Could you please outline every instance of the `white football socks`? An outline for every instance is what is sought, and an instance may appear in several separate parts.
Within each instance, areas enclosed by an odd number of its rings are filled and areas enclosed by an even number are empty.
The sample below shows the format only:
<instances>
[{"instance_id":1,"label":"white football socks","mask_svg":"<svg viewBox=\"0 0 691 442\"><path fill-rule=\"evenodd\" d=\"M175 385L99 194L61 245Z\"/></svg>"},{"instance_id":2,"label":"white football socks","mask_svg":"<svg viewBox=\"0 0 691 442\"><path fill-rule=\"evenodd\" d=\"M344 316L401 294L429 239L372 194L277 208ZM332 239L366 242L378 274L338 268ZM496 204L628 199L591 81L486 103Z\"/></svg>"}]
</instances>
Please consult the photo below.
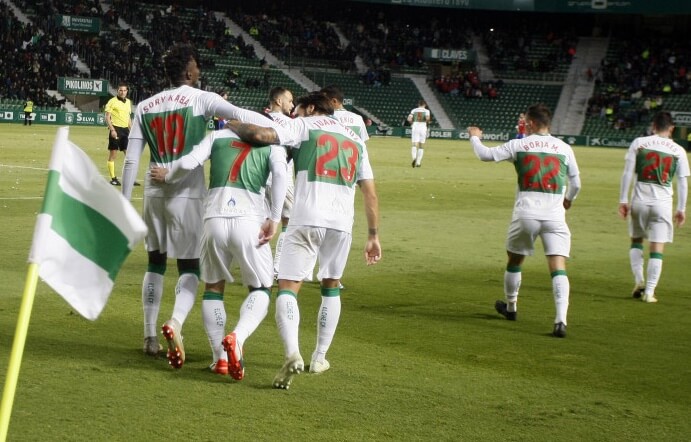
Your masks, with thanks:
<instances>
[{"instance_id":1,"label":"white football socks","mask_svg":"<svg viewBox=\"0 0 691 442\"><path fill-rule=\"evenodd\" d=\"M638 287L643 287L645 282L644 271L644 266L643 249L633 247L629 249L630 264L632 272L634 276L635 282Z\"/></svg>"},{"instance_id":2,"label":"white football socks","mask_svg":"<svg viewBox=\"0 0 691 442\"><path fill-rule=\"evenodd\" d=\"M172 315L172 319L177 320L180 325L183 325L194 304L199 283L199 278L196 274L190 273L184 273L179 276L175 290L176 296Z\"/></svg>"},{"instance_id":3,"label":"white football socks","mask_svg":"<svg viewBox=\"0 0 691 442\"><path fill-rule=\"evenodd\" d=\"M213 355L213 360L226 359L226 355L222 345L222 341L225 336L225 328L227 317L222 294L209 292L205 292L202 304L202 317L204 328L206 332Z\"/></svg>"},{"instance_id":4,"label":"white football socks","mask_svg":"<svg viewBox=\"0 0 691 442\"><path fill-rule=\"evenodd\" d=\"M504 278L504 292L507 303L507 310L510 312L517 312L517 301L518 293L520 288L522 277L522 272L513 272L505 271Z\"/></svg>"},{"instance_id":5,"label":"white football socks","mask_svg":"<svg viewBox=\"0 0 691 442\"><path fill-rule=\"evenodd\" d=\"M299 330L300 314L296 297L294 293L287 291L279 291L276 300L276 308L275 317L279 334L284 344L284 348L285 356L288 357L299 352L298 334Z\"/></svg>"},{"instance_id":6,"label":"white football socks","mask_svg":"<svg viewBox=\"0 0 691 442\"><path fill-rule=\"evenodd\" d=\"M340 296L321 296L321 305L318 311L317 322L317 339L315 351L312 355L312 360L323 361L332 341L339 321L341 310L341 300Z\"/></svg>"},{"instance_id":7,"label":"white football socks","mask_svg":"<svg viewBox=\"0 0 691 442\"><path fill-rule=\"evenodd\" d=\"M163 291L163 275L152 272L146 272L143 279L142 288L142 298L144 318L144 337L154 337L158 335L158 318Z\"/></svg>"},{"instance_id":8,"label":"white football socks","mask_svg":"<svg viewBox=\"0 0 691 442\"><path fill-rule=\"evenodd\" d=\"M645 285L645 295L654 295L656 286L658 284L662 269L662 258L655 258L651 257L648 262L647 269L647 281Z\"/></svg>"},{"instance_id":9,"label":"white football socks","mask_svg":"<svg viewBox=\"0 0 691 442\"><path fill-rule=\"evenodd\" d=\"M242 348L247 338L255 331L267 315L270 302L270 295L263 290L253 290L247 297L240 308L239 319L237 324L233 330L236 334L238 342Z\"/></svg>"},{"instance_id":10,"label":"white football socks","mask_svg":"<svg viewBox=\"0 0 691 442\"><path fill-rule=\"evenodd\" d=\"M568 277L564 274L558 274L552 277L552 283L553 293L556 311L555 324L561 322L567 325L567 315L569 303L570 287L570 283Z\"/></svg>"}]
</instances>

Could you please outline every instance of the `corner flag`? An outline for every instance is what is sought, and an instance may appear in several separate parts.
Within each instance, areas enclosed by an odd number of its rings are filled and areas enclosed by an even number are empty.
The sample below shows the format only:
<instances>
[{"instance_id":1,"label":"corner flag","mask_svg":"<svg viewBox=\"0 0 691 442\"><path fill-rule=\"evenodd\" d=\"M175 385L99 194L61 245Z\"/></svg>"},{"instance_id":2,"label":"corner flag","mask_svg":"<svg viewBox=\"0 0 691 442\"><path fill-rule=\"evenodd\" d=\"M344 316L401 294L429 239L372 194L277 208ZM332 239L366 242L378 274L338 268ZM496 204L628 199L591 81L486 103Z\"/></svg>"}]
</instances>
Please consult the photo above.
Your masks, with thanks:
<instances>
[{"instance_id":1,"label":"corner flag","mask_svg":"<svg viewBox=\"0 0 691 442\"><path fill-rule=\"evenodd\" d=\"M38 277L42 278L83 316L94 321L103 309L111 292L114 280L122 264L134 246L145 237L147 229L142 219L130 203L99 174L94 164L84 152L68 140L69 128L63 127L58 129L51 157L43 204L35 226L29 260L29 265L0 407L0 442L6 441L13 401L31 313Z\"/></svg>"},{"instance_id":2,"label":"corner flag","mask_svg":"<svg viewBox=\"0 0 691 442\"><path fill-rule=\"evenodd\" d=\"M36 223L29 261L38 264L38 275L87 319L95 320L103 309L111 292L115 278L122 264L132 249L146 235L146 225L132 205L99 174L96 167L86 154L67 139L69 128L59 128L53 149L43 205Z\"/></svg>"}]
</instances>

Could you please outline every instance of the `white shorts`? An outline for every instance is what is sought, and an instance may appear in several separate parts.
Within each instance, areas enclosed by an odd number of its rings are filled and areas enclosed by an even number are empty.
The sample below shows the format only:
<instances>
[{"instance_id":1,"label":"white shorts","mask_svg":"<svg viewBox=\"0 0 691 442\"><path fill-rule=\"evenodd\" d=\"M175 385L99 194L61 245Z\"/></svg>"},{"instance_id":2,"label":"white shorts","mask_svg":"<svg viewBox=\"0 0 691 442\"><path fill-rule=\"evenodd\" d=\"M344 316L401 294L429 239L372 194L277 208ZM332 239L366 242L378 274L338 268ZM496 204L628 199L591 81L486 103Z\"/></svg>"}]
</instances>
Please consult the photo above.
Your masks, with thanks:
<instances>
[{"instance_id":1,"label":"white shorts","mask_svg":"<svg viewBox=\"0 0 691 442\"><path fill-rule=\"evenodd\" d=\"M650 241L658 243L671 243L673 240L673 218L672 201L668 201L651 205L647 205L635 202L632 202L629 223L629 233L631 238L646 238Z\"/></svg>"},{"instance_id":2,"label":"white shorts","mask_svg":"<svg viewBox=\"0 0 691 442\"><path fill-rule=\"evenodd\" d=\"M167 254L168 258L179 259L199 259L201 248L200 242L204 209L204 199L192 198L169 198L145 196L144 201L143 218L148 229L145 242L147 251L157 251Z\"/></svg>"},{"instance_id":3,"label":"white shorts","mask_svg":"<svg viewBox=\"0 0 691 442\"><path fill-rule=\"evenodd\" d=\"M570 252L570 245L571 233L565 221L545 221L530 219L516 219L511 222L509 227L506 245L506 249L510 252L521 255L533 255L535 239L539 236L542 240L544 251L546 256L555 255L568 257Z\"/></svg>"},{"instance_id":4,"label":"white shorts","mask_svg":"<svg viewBox=\"0 0 691 442\"><path fill-rule=\"evenodd\" d=\"M412 143L425 143L427 136L427 127L422 125L420 126L413 125L411 129L411 135Z\"/></svg>"},{"instance_id":5,"label":"white shorts","mask_svg":"<svg viewBox=\"0 0 691 442\"><path fill-rule=\"evenodd\" d=\"M242 282L244 286L271 288L273 281L273 260L269 243L258 246L258 239L261 223L244 218L232 218L216 217L205 219L202 240L202 250L200 263L201 269L201 278L204 282L213 283L223 280L233 282L229 269L233 261L237 263L240 270Z\"/></svg>"},{"instance_id":6,"label":"white shorts","mask_svg":"<svg viewBox=\"0 0 691 442\"><path fill-rule=\"evenodd\" d=\"M286 231L279 265L278 278L293 281L301 281L306 277L311 276L317 259L319 259L319 270L317 276L317 280L328 279L341 279L346 265L352 241L352 234L343 231L319 227L303 226L293 226L289 225Z\"/></svg>"}]
</instances>

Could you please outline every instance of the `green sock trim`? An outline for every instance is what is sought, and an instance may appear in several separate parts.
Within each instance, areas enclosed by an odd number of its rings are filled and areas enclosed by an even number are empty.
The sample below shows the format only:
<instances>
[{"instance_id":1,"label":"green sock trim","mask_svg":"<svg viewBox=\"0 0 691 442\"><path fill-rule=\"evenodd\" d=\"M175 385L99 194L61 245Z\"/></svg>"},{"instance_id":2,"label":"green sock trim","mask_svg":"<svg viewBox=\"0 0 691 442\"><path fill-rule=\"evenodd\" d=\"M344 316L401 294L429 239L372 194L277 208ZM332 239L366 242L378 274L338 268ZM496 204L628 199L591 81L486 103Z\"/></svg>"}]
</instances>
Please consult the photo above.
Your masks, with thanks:
<instances>
[{"instance_id":1,"label":"green sock trim","mask_svg":"<svg viewBox=\"0 0 691 442\"><path fill-rule=\"evenodd\" d=\"M297 294L294 292L290 290L282 289L284 290L279 290L277 294L277 298L282 295L289 295L297 299Z\"/></svg>"},{"instance_id":2,"label":"green sock trim","mask_svg":"<svg viewBox=\"0 0 691 442\"><path fill-rule=\"evenodd\" d=\"M340 296L340 289L339 287L329 288L323 288L322 286L321 291L321 296L328 297L336 297Z\"/></svg>"},{"instance_id":3,"label":"green sock trim","mask_svg":"<svg viewBox=\"0 0 691 442\"><path fill-rule=\"evenodd\" d=\"M643 250L643 244L641 243L631 243L631 248L634 249L638 249Z\"/></svg>"},{"instance_id":4,"label":"green sock trim","mask_svg":"<svg viewBox=\"0 0 691 442\"><path fill-rule=\"evenodd\" d=\"M156 273L162 275L164 275L166 270L166 265L164 264L148 264L147 269L148 272L152 273Z\"/></svg>"},{"instance_id":5,"label":"green sock trim","mask_svg":"<svg viewBox=\"0 0 691 442\"><path fill-rule=\"evenodd\" d=\"M651 252L649 256L652 259L658 259L662 260L663 258L663 253L659 253Z\"/></svg>"},{"instance_id":6,"label":"green sock trim","mask_svg":"<svg viewBox=\"0 0 691 442\"><path fill-rule=\"evenodd\" d=\"M219 293L210 291L204 291L202 299L205 300L212 300L223 301L224 297L223 293Z\"/></svg>"},{"instance_id":7,"label":"green sock trim","mask_svg":"<svg viewBox=\"0 0 691 442\"><path fill-rule=\"evenodd\" d=\"M552 278L553 278L560 275L567 276L567 274L566 270L556 270L550 274Z\"/></svg>"},{"instance_id":8,"label":"green sock trim","mask_svg":"<svg viewBox=\"0 0 691 442\"><path fill-rule=\"evenodd\" d=\"M507 272L514 273L520 273L521 271L521 266L519 265L517 266L507 265L506 270Z\"/></svg>"},{"instance_id":9,"label":"green sock trim","mask_svg":"<svg viewBox=\"0 0 691 442\"><path fill-rule=\"evenodd\" d=\"M281 231L282 232L286 232L287 228L287 226L282 226Z\"/></svg>"}]
</instances>

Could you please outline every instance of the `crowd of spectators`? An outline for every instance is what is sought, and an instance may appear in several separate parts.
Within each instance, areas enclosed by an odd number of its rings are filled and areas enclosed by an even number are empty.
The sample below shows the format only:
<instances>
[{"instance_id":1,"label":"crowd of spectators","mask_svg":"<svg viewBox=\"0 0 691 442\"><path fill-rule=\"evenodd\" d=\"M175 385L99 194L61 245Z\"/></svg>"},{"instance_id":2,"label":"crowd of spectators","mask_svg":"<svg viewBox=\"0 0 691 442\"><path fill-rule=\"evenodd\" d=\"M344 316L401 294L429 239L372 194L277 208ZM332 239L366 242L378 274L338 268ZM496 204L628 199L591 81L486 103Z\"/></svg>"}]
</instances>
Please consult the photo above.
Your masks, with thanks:
<instances>
[{"instance_id":1,"label":"crowd of spectators","mask_svg":"<svg viewBox=\"0 0 691 442\"><path fill-rule=\"evenodd\" d=\"M3 17L1 48L7 53L16 53L16 57L2 58L0 64L8 74L3 81L3 90L0 96L23 99L29 93L40 107L43 103L46 89L56 89L58 76L104 78L114 85L123 82L129 85L131 98L137 103L169 86L162 69L162 57L170 45L177 42L186 42L220 55L236 52L248 58L255 58L254 48L230 33L223 22L218 20L212 12L199 5L193 20L189 21L189 14L183 14L178 5L169 3L152 5L124 0L113 0L105 13L97 0L66 0L58 2L50 0L19 0L19 8L28 12L33 25L22 24L4 4L0 4ZM54 19L55 14L97 17L102 21L99 34L71 31L59 26ZM137 41L133 32L118 25L119 18L138 30L144 39ZM202 58L201 63L206 70L215 68L213 58ZM78 70L77 61L83 62L86 70ZM209 83L202 76L202 88ZM41 62L47 62L48 69L42 67Z\"/></svg>"},{"instance_id":2,"label":"crowd of spectators","mask_svg":"<svg viewBox=\"0 0 691 442\"><path fill-rule=\"evenodd\" d=\"M34 25L21 22L8 7L5 3L0 3L0 51L3 55L0 59L0 70L3 74L2 82L0 86L0 98L26 101L30 97L37 107L58 107L62 104L54 97L47 94L46 89L56 89L58 77L74 75L76 72L70 60L71 47L64 32L53 26L41 31Z\"/></svg>"},{"instance_id":3,"label":"crowd of spectators","mask_svg":"<svg viewBox=\"0 0 691 442\"><path fill-rule=\"evenodd\" d=\"M648 36L644 39L633 36L616 37L618 48L613 56L603 59L599 68L594 72L587 73L588 78L596 83L595 94L589 99L587 115L605 120L613 129L626 130L648 121L650 116L657 110L664 109L671 96L688 93L691 80L691 43L683 39L675 39Z\"/></svg>"},{"instance_id":4,"label":"crowd of spectators","mask_svg":"<svg viewBox=\"0 0 691 442\"><path fill-rule=\"evenodd\" d=\"M485 28L482 33L482 39L490 59L490 65L495 72L500 73L507 71L521 71L545 73L554 71L560 65L571 63L576 54L577 36L573 28L550 21L545 25L535 21L521 22L507 23L497 27Z\"/></svg>"},{"instance_id":5,"label":"crowd of spectators","mask_svg":"<svg viewBox=\"0 0 691 442\"><path fill-rule=\"evenodd\" d=\"M476 70L472 69L466 70L459 69L457 72L453 72L438 76L433 79L434 85L439 92L455 96L462 96L468 99L480 98L495 99L499 98L500 90L503 84L503 80L489 81L482 82Z\"/></svg>"},{"instance_id":6,"label":"crowd of spectators","mask_svg":"<svg viewBox=\"0 0 691 442\"><path fill-rule=\"evenodd\" d=\"M4 3L0 3L0 50L11 55L0 58L0 67L5 75L0 86L0 98L24 99L30 96L38 106L60 106L58 101L44 92L55 88L59 76L106 78L113 84L123 81L130 85L130 96L137 102L167 87L160 61L166 49L174 42L188 42L215 55L201 60L204 69L215 69L214 57L235 54L258 61L262 69L259 78L241 78L239 71L228 69L223 87L227 90L264 88L270 81L270 71L265 59L258 60L253 46L236 36L210 11L199 4L192 20L188 10L184 15L178 5L164 2L153 4L123 0L113 0L105 13L98 0L17 0L21 10L33 11L30 24L22 23ZM384 12L385 8L354 3L345 3L336 18L328 9L309 4L302 8L280 8L276 2L257 0L252 7L231 5L227 14L273 54L287 61L299 58L322 59L345 74L355 70L355 57L359 55L368 69L360 76L363 84L379 87L390 84L393 69L425 66L424 48L472 49L472 34L481 35L495 73L510 70L548 72L574 58L577 38L572 26L559 21L527 22L521 18L501 21L491 28L489 16L460 17L453 13L427 16L426 8L401 8L395 16ZM645 39L629 34L613 38L621 46L616 57L604 60L596 72L588 71L588 77L597 83L596 94L589 100L588 115L606 119L613 127L625 129L644 121L649 113L664 106L666 96L688 93L691 80L691 44L685 40L645 35ZM501 91L501 82L481 82L475 69L465 67L457 72L436 77L433 81L438 91L467 98L498 98ZM55 13L101 18L101 32L97 34L68 31L54 20ZM128 23L145 38L139 43L133 33L118 26L119 18ZM77 60L83 61L90 71L78 71ZM202 87L208 89L208 83L203 76ZM342 45L342 36L350 42Z\"/></svg>"},{"instance_id":7,"label":"crowd of spectators","mask_svg":"<svg viewBox=\"0 0 691 442\"><path fill-rule=\"evenodd\" d=\"M310 8L305 9L289 8L277 9L275 4L260 12L250 12L238 7L230 12L231 18L251 36L259 41L272 54L290 64L302 63L306 59L331 60L339 60L338 66L349 71L354 65L355 52L352 47L342 47L340 40L334 29L325 22L314 17Z\"/></svg>"},{"instance_id":8,"label":"crowd of spectators","mask_svg":"<svg viewBox=\"0 0 691 442\"><path fill-rule=\"evenodd\" d=\"M418 14L403 13L393 16L381 11L370 14L355 13L350 15L341 15L342 19L339 23L346 36L365 64L374 68L385 67L392 70L399 70L409 68L423 68L427 65L424 55L424 48L470 49L472 45L469 31L471 27L465 20L437 17L422 20L419 15L423 11L417 10Z\"/></svg>"}]
</instances>

